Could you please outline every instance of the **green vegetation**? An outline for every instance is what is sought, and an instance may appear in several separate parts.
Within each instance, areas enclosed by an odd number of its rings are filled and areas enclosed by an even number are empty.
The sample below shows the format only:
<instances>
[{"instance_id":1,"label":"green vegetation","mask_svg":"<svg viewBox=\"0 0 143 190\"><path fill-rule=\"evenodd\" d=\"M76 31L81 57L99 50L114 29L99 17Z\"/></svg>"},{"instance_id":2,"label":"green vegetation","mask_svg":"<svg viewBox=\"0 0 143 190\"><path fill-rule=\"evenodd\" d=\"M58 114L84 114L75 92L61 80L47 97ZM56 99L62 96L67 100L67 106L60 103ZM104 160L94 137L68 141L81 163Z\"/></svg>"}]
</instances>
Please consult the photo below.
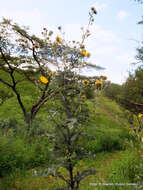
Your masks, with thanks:
<instances>
[{"instance_id":1,"label":"green vegetation","mask_svg":"<svg viewBox=\"0 0 143 190\"><path fill-rule=\"evenodd\" d=\"M105 97L101 96L97 98L99 103L97 106L92 100L87 100L90 116L90 121L84 130L90 135L81 139L79 143L82 144L85 149L96 155L95 159L85 158L77 163L75 170L82 168L86 169L93 168L97 169L97 174L91 177L86 177L84 181L80 184L80 189L88 189L93 187L88 183L105 183L118 182L122 183L126 182L131 183L136 182L136 166L139 162L140 158L137 157L137 152L131 148L130 141L134 139L129 133L128 129L120 123L113 119L118 115L118 120L123 122L124 113L118 104ZM37 190L44 189L53 189L61 186L63 183L59 178L56 180L51 176L31 176L34 174L34 170L37 171L43 170L49 166L54 161L51 160L50 145L46 136L35 136L29 141L25 135L24 139L24 122L21 126L21 130L23 127L23 131L19 130L18 124L18 116L15 114L15 119L6 120L4 117L1 123L0 154L3 155L0 160L1 175L4 176L1 180L1 189L9 189L16 190L20 188L29 190L37 188ZM49 126L44 120L40 120L39 125L37 120L35 123L40 130L43 125L45 125L44 129L48 130ZM103 112L100 108L101 104L108 113ZM3 108L8 109L9 104L4 103ZM12 106L14 106L16 102L9 100L7 101L11 101ZM64 168L61 168L62 172L65 172ZM124 119L127 125L126 117ZM108 114L111 114L111 118ZM98 187L99 190L102 187ZM102 189L106 189L103 186ZM95 112L96 105L97 107Z\"/></svg>"},{"instance_id":2,"label":"green vegetation","mask_svg":"<svg viewBox=\"0 0 143 190\"><path fill-rule=\"evenodd\" d=\"M142 65L137 69L134 74L130 74L127 80L123 85L111 84L106 81L107 76L93 77L88 77L79 75L80 69L88 66L97 69L97 67L86 61L91 55L86 50L84 44L85 39L90 35L89 27L93 24L97 11L92 7L89 13L89 21L88 26L83 32L81 43L73 41L69 46L59 35L52 42L51 37L53 33L44 28L42 34L42 38L30 34L28 30L16 24L9 20L5 19L0 23L0 130L0 190L84 190L89 189L102 190L109 189L113 190L117 189L122 190L127 189L126 184L129 190L137 189L142 187L142 168L143 162L141 157L142 153L143 131L142 94L143 96L142 86L143 72ZM138 54L137 58L142 62L142 47L138 49ZM53 65L57 68L56 72L53 72L47 63ZM140 183L140 187L134 185L130 185L134 183ZM62 32L61 26L58 31ZM109 183L113 185L105 185Z\"/></svg>"},{"instance_id":3,"label":"green vegetation","mask_svg":"<svg viewBox=\"0 0 143 190\"><path fill-rule=\"evenodd\" d=\"M41 189L54 189L66 184L59 178L55 179L52 175L42 176L45 169L50 167L56 160L52 157L51 150L53 144L47 135L54 132L53 125L50 120L46 109L53 108L58 106L57 101L51 101L41 109L37 118L33 123L30 136L26 136L26 126L21 115L19 107L15 96L12 96L1 105L0 110L1 115L0 126L1 130L0 137L0 155L2 155L0 161L0 174L2 177L0 181L0 189L5 190L12 190L25 189L29 190L34 189L40 190ZM130 134L129 127L130 125L126 116L126 113L122 107L114 101L104 96L100 92L100 96L96 97L96 99L85 99L85 102L88 106L89 117L88 121L83 129L83 133L89 134L87 136L83 137L77 142L77 146L82 145L86 151L91 153L95 158L83 158L82 160L78 161L74 169L74 172L78 171L87 170L93 167L97 172L97 174L85 178L83 182L81 182L80 187L81 190L85 189L89 189L93 187L90 183L131 183L135 183L137 179L136 175L140 174L136 167L141 161L137 151L132 148L132 144L129 142L135 142L134 136ZM32 93L33 91L32 86L28 86L25 84L21 90L25 89L23 92L23 99L30 102ZM60 170L66 177L68 174L62 166ZM125 189L125 187L110 187L110 189ZM106 189L108 188L99 186L94 189ZM33 175L38 172L38 177ZM128 188L133 189L133 186ZM28 94L26 90L26 89L28 89ZM26 106L28 107L28 102Z\"/></svg>"}]
</instances>

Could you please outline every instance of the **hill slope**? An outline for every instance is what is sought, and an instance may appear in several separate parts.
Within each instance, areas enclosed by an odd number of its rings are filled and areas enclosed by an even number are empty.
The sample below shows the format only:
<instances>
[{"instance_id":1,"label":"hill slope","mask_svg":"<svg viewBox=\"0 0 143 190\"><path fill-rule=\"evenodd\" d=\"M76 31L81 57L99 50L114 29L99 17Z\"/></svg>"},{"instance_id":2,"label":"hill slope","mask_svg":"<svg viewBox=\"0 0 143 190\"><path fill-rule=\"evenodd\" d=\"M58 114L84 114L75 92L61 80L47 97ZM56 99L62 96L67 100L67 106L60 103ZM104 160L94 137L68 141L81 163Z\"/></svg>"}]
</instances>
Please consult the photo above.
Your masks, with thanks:
<instances>
[{"instance_id":1,"label":"hill slope","mask_svg":"<svg viewBox=\"0 0 143 190\"><path fill-rule=\"evenodd\" d=\"M84 159L78 163L77 168L83 169L95 168L97 171L97 175L88 177L84 180L80 186L80 190L97 189L95 190L101 189L101 187L95 187L91 186L90 183L111 182L124 182L129 183L134 181L134 167L138 161L137 158L137 153L129 146L129 142L132 138L129 133L128 127L129 125L124 112L119 105L115 102L103 96L98 96L95 102L90 100L86 100L90 110L90 120L89 124L85 130L91 135L95 137L93 140L85 139L81 142L87 150L96 155L95 159ZM19 173L13 176L9 176L5 179L1 180L1 184L0 189L6 188L12 190L19 190L17 189L26 190L47 190L45 189L52 190L56 187L61 185L61 180L55 180L52 176L44 177L31 177L31 170L25 172L24 176ZM0 108L0 119L7 119L14 116L18 120L22 121L20 110L15 97L12 97L3 104ZM23 98L27 105L31 102L31 95L24 93ZM46 116L41 109L39 117L44 117ZM8 181L12 181L12 183L6 183L6 179ZM108 188L106 187L102 187L103 190ZM110 189L114 189L114 187L110 187ZM37 167L40 169L43 167ZM125 189L124 187L121 189ZM115 188L118 189L118 187Z\"/></svg>"}]
</instances>

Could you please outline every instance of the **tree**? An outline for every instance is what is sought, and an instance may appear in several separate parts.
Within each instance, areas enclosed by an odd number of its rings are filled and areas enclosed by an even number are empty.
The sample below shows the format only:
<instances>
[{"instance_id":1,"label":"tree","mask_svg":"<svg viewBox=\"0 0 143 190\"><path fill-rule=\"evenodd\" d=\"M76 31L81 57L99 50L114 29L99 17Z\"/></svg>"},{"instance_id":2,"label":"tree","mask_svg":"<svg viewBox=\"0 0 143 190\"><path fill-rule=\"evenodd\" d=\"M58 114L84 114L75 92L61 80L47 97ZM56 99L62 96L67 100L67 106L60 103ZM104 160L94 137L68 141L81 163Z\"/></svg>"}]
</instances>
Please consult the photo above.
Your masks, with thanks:
<instances>
[{"instance_id":1,"label":"tree","mask_svg":"<svg viewBox=\"0 0 143 190\"><path fill-rule=\"evenodd\" d=\"M122 97L120 98L120 102L123 106L134 114L137 115L142 112L143 108L143 90L142 86L143 74L143 69L137 69L133 75L130 75L126 82L123 84L122 89L123 87L122 93Z\"/></svg>"},{"instance_id":2,"label":"tree","mask_svg":"<svg viewBox=\"0 0 143 190\"><path fill-rule=\"evenodd\" d=\"M138 64L140 64L136 70L135 70L134 74L130 74L126 81L122 86L122 94L119 101L124 107L133 113L133 114L138 115L138 114L143 112L143 90L142 86L143 74L143 47L142 45L138 48L137 49L137 53L136 58L138 62ZM143 3L143 1L141 0L136 0L137 2L142 3ZM138 23L139 24L143 24L143 20Z\"/></svg>"},{"instance_id":3,"label":"tree","mask_svg":"<svg viewBox=\"0 0 143 190\"><path fill-rule=\"evenodd\" d=\"M104 92L105 96L106 96L118 102L118 101L120 98L120 97L122 90L122 86L118 84L112 83L110 84L109 84L104 88Z\"/></svg>"},{"instance_id":4,"label":"tree","mask_svg":"<svg viewBox=\"0 0 143 190\"><path fill-rule=\"evenodd\" d=\"M33 121L41 107L49 100L52 95L54 97L55 89L50 87L53 85L52 80L54 79L54 75L51 71L50 66L53 65L60 69L62 59L61 54L66 54L67 58L66 58L69 63L73 60L77 62L79 61L77 55L75 60L74 57L76 54L79 55L79 52L77 52L77 48L72 48L66 44L61 43L58 35L55 41L51 41L50 37L51 37L53 31L48 31L45 27L42 33L44 38L40 38L34 35L30 35L27 28L23 28L7 19L3 19L3 20L0 24L0 69L1 73L0 78L0 83L6 86L12 90L16 97L19 105L23 113L24 119L28 126L28 131ZM34 86L35 86L35 91L38 89L37 93L38 95L37 99L33 105L32 103L30 110L27 109L22 99L22 95L19 88L20 84L23 84L24 81L26 81ZM85 38L87 34L84 34L84 38ZM40 77L40 82L38 81Z\"/></svg>"},{"instance_id":5,"label":"tree","mask_svg":"<svg viewBox=\"0 0 143 190\"><path fill-rule=\"evenodd\" d=\"M54 134L52 129L50 134L46 134L53 145L51 149L52 154L54 163L51 167L43 171L42 174L40 170L40 175L52 175L53 177L60 178L65 182L65 187L58 188L60 190L64 189L71 190L78 190L80 182L87 176L96 174L96 171L94 169L78 170L76 166L82 159L86 157L90 157L95 158L95 155L93 155L89 152L84 149L82 142L85 137L94 138L93 136L88 136L84 129L86 128L89 122L90 115L89 114L88 106L86 103L86 98L92 98L92 93L87 92L90 88L91 92L92 92L96 89L100 89L106 79L102 77L103 82L98 77L88 78L84 76L80 76L80 69L87 65L91 67L93 65L85 63L85 59L89 57L89 53L85 50L84 41L89 35L89 31L87 30L87 32L83 34L81 43L79 42L73 42L74 46L73 48L69 47L62 51L60 53L62 65L63 67L58 70L55 77L55 88L58 89L58 93L53 97L54 103L53 107L49 110L47 108L48 119L51 123L51 127L54 128ZM96 11L92 7L90 14L90 25L93 21L93 15ZM58 42L64 46L65 42L59 35L58 38ZM64 173L60 170L64 170ZM64 175L66 172L66 176Z\"/></svg>"},{"instance_id":6,"label":"tree","mask_svg":"<svg viewBox=\"0 0 143 190\"><path fill-rule=\"evenodd\" d=\"M142 4L143 2L143 0L136 0L134 1L138 2Z\"/></svg>"},{"instance_id":7,"label":"tree","mask_svg":"<svg viewBox=\"0 0 143 190\"><path fill-rule=\"evenodd\" d=\"M45 75L45 70L43 69L49 70L48 66L44 68L46 61L53 62L52 58L48 58L53 56L51 50L52 47L48 47L48 52L49 57L43 58L41 49L45 46L44 40L39 38L34 35L29 34L26 28L22 28L18 25L14 23L14 25L10 20L4 19L0 24L0 69L1 73L0 78L0 83L8 87L12 90L16 97L24 116L24 119L28 125L29 129L32 121L41 107L48 99L49 94L51 94L51 90L49 90L49 84L52 77L51 77L49 73L47 75L49 81L43 88L37 84L37 80L38 74ZM27 110L22 99L22 95L19 89L19 84L23 82L23 81L27 81L34 85L39 87L40 92L40 96L34 104L32 105L30 110Z\"/></svg>"},{"instance_id":8,"label":"tree","mask_svg":"<svg viewBox=\"0 0 143 190\"><path fill-rule=\"evenodd\" d=\"M143 76L143 70L141 67L137 69L136 70L134 74L130 74L128 78L124 84L119 88L121 88L119 92L119 93L115 99L125 110L126 116L130 124L131 130L131 132L136 139L139 143L142 141L143 137L143 97L143 90L142 86ZM128 113L127 111L128 109Z\"/></svg>"},{"instance_id":9,"label":"tree","mask_svg":"<svg viewBox=\"0 0 143 190\"><path fill-rule=\"evenodd\" d=\"M89 86L90 81L86 79L83 80L77 75L73 72L71 72L71 69L66 67L64 71L58 72L57 77L57 86L60 91L59 95L55 98L56 106L50 111L51 121L53 122L52 126L55 127L54 134L51 138L51 141L54 142L52 153L56 165L53 168L53 172L51 173L54 177L58 177L65 181L67 185L66 189L70 189L77 190L79 189L79 185L82 180L89 175L97 174L94 169L82 170L84 171L77 170L75 173L75 169L80 160L86 157L90 157L94 158L95 155L93 155L89 152L84 150L83 144L79 144L84 140L84 138L88 136L84 131L84 128L88 125L89 119L89 112L88 107L86 103L86 98L84 94L84 90L83 86ZM67 178L60 170L61 167L67 174Z\"/></svg>"},{"instance_id":10,"label":"tree","mask_svg":"<svg viewBox=\"0 0 143 190\"><path fill-rule=\"evenodd\" d=\"M83 32L82 38L82 42L78 44L73 43L73 46L68 44L57 35L55 42L50 39L53 34L53 32L43 28L42 39L34 35L31 35L26 27L21 27L17 24L9 20L5 19L0 23L0 69L1 73L0 78L0 83L5 86L6 86L12 90L16 97L19 105L24 117L24 119L27 124L29 130L33 120L43 105L47 103L49 99L59 92L53 87L55 75L51 71L51 65L53 65L59 70L69 64L71 65L71 69L77 69L73 63L77 63L81 62L83 67L87 65L91 66L91 64L88 64L82 59L90 56L90 53L86 53L83 43L86 38L90 35L88 28L94 22L93 14L97 14L96 9L92 8L92 14L90 11L90 17L88 26L85 32ZM31 104L31 108L28 110L26 107L22 98L22 94L20 91L20 84L22 85L24 81L30 83L35 87L34 91L38 90L37 91L35 103ZM60 32L62 27L59 27ZM78 48L81 46L82 50Z\"/></svg>"},{"instance_id":11,"label":"tree","mask_svg":"<svg viewBox=\"0 0 143 190\"><path fill-rule=\"evenodd\" d=\"M8 20L4 20L1 24L1 44L0 49L1 57L0 68L3 73L7 73L9 77L8 79L4 79L4 77L0 76L0 82L12 89L16 96L19 104L24 115L25 120L29 127L41 107L49 100L53 102L54 106L50 109L45 106L45 110L47 114L53 130L47 135L51 141L52 147L51 151L55 162L52 168L48 168L47 172L55 177L58 177L64 180L66 184L66 188L60 188L63 189L67 189L78 190L80 182L88 175L92 175L96 173L95 169L91 169L80 171L75 171L76 166L80 160L81 160L85 157L96 157L89 152L84 150L84 148L81 142L88 134L84 130L89 121L90 117L88 107L86 103L86 98L92 98L93 89L100 90L104 84L105 76L102 76L101 79L97 77L89 78L80 75L80 69L86 66L91 67L96 69L97 67L86 61L90 54L85 48L84 43L85 39L90 35L89 26L93 24L94 20L93 16L97 13L95 9L91 7L89 22L86 31L83 30L82 38L81 42L77 42L73 41L72 44L67 43L64 39L58 35L55 42L50 39L52 32L44 28L42 39L29 34L26 30L21 28L17 25L12 23ZM22 100L22 96L17 85L25 80L30 82L40 90L40 96L36 102L31 108L29 113L26 109ZM50 64L54 64L57 68L56 74L50 71ZM61 166L68 174L68 179L58 170ZM22 80L18 79L17 75L21 76ZM42 84L37 81L39 77ZM58 30L62 33L61 26ZM24 65L27 70L22 70ZM13 38L10 36L14 34ZM88 138L95 138L91 136Z\"/></svg>"},{"instance_id":12,"label":"tree","mask_svg":"<svg viewBox=\"0 0 143 190\"><path fill-rule=\"evenodd\" d=\"M5 101L14 96L12 95L14 94L7 92L9 91L4 90L0 90L0 107L3 103L4 104Z\"/></svg>"}]
</instances>

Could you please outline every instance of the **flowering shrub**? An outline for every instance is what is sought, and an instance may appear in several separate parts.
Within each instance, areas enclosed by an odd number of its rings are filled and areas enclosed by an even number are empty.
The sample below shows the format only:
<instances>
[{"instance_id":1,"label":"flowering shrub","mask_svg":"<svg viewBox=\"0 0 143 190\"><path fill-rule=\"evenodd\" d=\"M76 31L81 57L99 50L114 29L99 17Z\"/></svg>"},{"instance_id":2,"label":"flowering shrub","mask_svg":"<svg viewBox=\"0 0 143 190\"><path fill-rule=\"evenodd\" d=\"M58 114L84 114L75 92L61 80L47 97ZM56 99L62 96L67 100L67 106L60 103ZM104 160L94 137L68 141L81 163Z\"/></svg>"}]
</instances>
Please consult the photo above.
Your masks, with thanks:
<instances>
[{"instance_id":1,"label":"flowering shrub","mask_svg":"<svg viewBox=\"0 0 143 190\"><path fill-rule=\"evenodd\" d=\"M17 25L8 20L4 19L0 26L1 27L0 50L2 62L0 64L0 68L7 72L12 82L5 80L1 77L0 82L13 90L16 96L25 120L28 125L28 132L30 133L32 123L42 106L45 105L45 110L48 116L48 120L52 126L51 133L46 136L53 146L51 148L51 154L53 157L54 163L51 168L48 168L48 174L60 178L65 181L68 189L76 190L79 189L79 185L82 180L89 175L96 174L96 171L90 168L85 170L84 169L75 171L76 165L85 157L90 157L95 158L95 155L91 154L88 150L84 149L83 145L76 146L80 138L84 138L88 134L83 133L83 129L87 124L89 120L89 113L88 106L86 103L86 98L93 98L93 93L96 86L101 86L104 81L95 81L94 77L89 78L80 75L80 70L85 67L88 66L95 68L97 66L87 63L87 59L92 55L85 50L85 45L84 45L86 38L90 35L89 26L93 24L94 20L94 14L98 14L95 9L91 8L89 15L89 23L87 29L83 31L81 43L73 41L73 43L66 42L64 38L57 35L52 41L51 36L54 34L46 28L44 28L42 33L43 37L39 38L34 35L30 35L27 30L25 30ZM37 91L37 101L33 104L31 106L29 110L26 108L20 92L17 86L21 81L16 78L16 73L21 73L22 79L32 83ZM64 168L68 174L67 180L64 175L60 172L59 168ZM48 108L45 104L49 101L54 102L55 106ZM53 65L56 69L56 73L53 72L49 65ZM60 26L59 31L62 35L62 30ZM13 42L13 38L15 38L15 42ZM22 70L23 66L26 70ZM10 50L10 57L8 55Z\"/></svg>"}]
</instances>

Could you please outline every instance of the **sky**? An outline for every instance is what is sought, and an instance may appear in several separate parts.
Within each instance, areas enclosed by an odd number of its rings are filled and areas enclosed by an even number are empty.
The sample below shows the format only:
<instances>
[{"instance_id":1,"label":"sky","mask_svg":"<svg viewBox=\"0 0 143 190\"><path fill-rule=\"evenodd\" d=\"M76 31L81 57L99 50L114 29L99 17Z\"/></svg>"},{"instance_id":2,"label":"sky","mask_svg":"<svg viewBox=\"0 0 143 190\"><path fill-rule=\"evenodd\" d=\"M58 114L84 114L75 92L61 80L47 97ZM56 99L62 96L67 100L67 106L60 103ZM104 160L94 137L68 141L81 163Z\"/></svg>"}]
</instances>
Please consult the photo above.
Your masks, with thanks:
<instances>
[{"instance_id":1,"label":"sky","mask_svg":"<svg viewBox=\"0 0 143 190\"><path fill-rule=\"evenodd\" d=\"M143 30L142 26L137 24L141 19L143 11L143 5L140 5L133 0L39 0L1 0L0 13L0 21L2 17L9 18L21 25L31 26L30 27L31 32L39 35L44 27L57 32L57 27L62 26L65 36L67 40L81 40L81 27L86 27L89 18L88 13L91 7L95 7L98 13L95 17L95 21L93 25L90 29L91 35L86 42L86 50L92 54L88 61L92 63L100 66L105 68L105 70L99 71L88 69L82 72L88 76L99 75L106 75L110 81L116 83L121 84L125 81L128 76L129 71L135 70L135 66L131 64L136 61L135 57L137 53L136 48L138 48L140 44L143 39Z\"/></svg>"}]
</instances>

